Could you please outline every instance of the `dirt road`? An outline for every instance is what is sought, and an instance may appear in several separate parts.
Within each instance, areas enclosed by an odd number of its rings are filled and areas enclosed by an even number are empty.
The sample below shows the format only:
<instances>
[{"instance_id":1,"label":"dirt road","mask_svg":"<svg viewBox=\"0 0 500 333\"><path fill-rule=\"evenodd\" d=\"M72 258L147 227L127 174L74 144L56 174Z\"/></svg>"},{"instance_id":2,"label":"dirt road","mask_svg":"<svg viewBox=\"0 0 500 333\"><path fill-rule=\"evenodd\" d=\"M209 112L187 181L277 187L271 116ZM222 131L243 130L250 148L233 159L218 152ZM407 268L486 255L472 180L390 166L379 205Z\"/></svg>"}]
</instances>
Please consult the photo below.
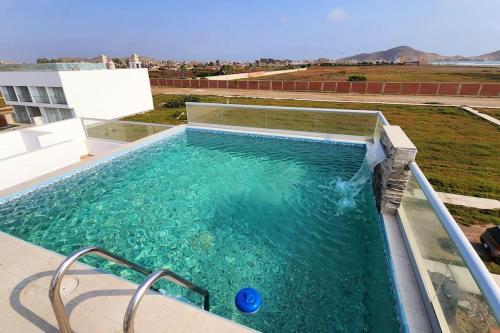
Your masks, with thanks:
<instances>
[{"instance_id":1,"label":"dirt road","mask_svg":"<svg viewBox=\"0 0 500 333\"><path fill-rule=\"evenodd\" d=\"M447 105L467 105L473 107L487 107L500 108L500 98L468 97L440 96L418 96L396 95L361 95L334 93L296 92L253 90L229 89L218 89L180 88L163 87L159 88L152 88L152 94L164 93L169 94L188 94L207 95L230 96L256 97L263 98L290 99L315 100L342 102L384 103L399 104L422 104L437 103Z\"/></svg>"}]
</instances>

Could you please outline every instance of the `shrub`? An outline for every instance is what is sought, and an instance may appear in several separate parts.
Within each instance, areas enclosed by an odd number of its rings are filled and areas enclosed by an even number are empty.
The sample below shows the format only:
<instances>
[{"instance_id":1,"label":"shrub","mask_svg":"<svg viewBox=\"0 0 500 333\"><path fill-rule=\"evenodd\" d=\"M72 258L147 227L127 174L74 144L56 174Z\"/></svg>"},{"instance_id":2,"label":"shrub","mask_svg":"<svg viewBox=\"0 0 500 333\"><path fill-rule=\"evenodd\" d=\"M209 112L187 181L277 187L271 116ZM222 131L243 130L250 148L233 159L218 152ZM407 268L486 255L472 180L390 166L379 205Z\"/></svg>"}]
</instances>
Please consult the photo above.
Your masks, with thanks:
<instances>
[{"instance_id":1,"label":"shrub","mask_svg":"<svg viewBox=\"0 0 500 333\"><path fill-rule=\"evenodd\" d=\"M199 102L200 98L196 96L191 95L187 95L185 96L177 97L173 99L168 100L164 103L164 107L169 108L179 108L184 107L186 106L185 102Z\"/></svg>"},{"instance_id":2,"label":"shrub","mask_svg":"<svg viewBox=\"0 0 500 333\"><path fill-rule=\"evenodd\" d=\"M348 77L348 81L367 81L367 78L365 76L357 75L353 75Z\"/></svg>"}]
</instances>

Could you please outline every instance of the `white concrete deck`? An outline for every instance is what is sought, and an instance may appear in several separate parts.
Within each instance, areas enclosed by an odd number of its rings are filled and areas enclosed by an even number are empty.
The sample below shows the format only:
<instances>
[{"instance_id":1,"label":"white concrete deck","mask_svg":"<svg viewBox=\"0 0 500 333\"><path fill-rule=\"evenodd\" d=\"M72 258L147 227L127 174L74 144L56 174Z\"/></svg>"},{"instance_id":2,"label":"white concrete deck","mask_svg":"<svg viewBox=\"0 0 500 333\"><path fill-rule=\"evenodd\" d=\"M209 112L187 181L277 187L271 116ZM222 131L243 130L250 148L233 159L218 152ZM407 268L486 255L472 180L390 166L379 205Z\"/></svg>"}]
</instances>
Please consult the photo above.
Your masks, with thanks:
<instances>
[{"instance_id":1,"label":"white concrete deck","mask_svg":"<svg viewBox=\"0 0 500 333\"><path fill-rule=\"evenodd\" d=\"M438 192L437 193L440 199L445 203L464 206L473 208L482 209L500 209L500 200L482 198L462 195L448 193Z\"/></svg>"},{"instance_id":2,"label":"white concrete deck","mask_svg":"<svg viewBox=\"0 0 500 333\"><path fill-rule=\"evenodd\" d=\"M0 232L0 332L21 332L25 333L38 332L58 332L57 323L48 296L48 288L54 271L64 258L59 255ZM98 333L103 332L123 332L122 325L125 310L131 297L137 286L116 276L99 272L88 266L76 262L63 280L63 285L77 284L77 288L62 295L73 331ZM136 316L136 332L221 332L256 332L248 328L190 305L162 295L151 293L144 297Z\"/></svg>"},{"instance_id":3,"label":"white concrete deck","mask_svg":"<svg viewBox=\"0 0 500 333\"><path fill-rule=\"evenodd\" d=\"M431 326L428 318L420 291L414 274L407 250L405 246L395 215L389 215L383 214L384 226L389 247L388 251L392 259L397 286L407 323L407 328L410 333L428 333L432 332Z\"/></svg>"}]
</instances>

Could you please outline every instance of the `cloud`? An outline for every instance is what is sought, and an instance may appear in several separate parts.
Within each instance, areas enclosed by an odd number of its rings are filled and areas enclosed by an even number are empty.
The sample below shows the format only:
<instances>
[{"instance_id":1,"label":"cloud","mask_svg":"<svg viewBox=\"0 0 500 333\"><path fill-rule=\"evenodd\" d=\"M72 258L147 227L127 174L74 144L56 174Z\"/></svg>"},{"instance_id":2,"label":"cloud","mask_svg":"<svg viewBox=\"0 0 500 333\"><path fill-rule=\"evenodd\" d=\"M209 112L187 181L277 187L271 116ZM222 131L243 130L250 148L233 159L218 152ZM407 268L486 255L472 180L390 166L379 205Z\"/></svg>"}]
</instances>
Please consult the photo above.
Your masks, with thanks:
<instances>
[{"instance_id":1,"label":"cloud","mask_svg":"<svg viewBox=\"0 0 500 333\"><path fill-rule=\"evenodd\" d=\"M328 14L328 20L332 22L344 21L349 19L351 17L350 16L345 10L338 8L337 8L333 10Z\"/></svg>"}]
</instances>

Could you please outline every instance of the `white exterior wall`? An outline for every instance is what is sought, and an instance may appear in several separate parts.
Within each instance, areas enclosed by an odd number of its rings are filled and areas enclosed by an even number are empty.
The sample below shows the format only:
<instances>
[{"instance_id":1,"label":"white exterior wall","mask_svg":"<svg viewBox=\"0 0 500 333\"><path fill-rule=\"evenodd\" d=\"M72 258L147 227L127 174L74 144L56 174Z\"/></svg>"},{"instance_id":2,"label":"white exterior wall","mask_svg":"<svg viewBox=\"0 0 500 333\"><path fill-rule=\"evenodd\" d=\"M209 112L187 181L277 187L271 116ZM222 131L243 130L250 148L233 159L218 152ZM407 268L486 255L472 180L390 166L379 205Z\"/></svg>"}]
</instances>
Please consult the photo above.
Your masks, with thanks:
<instances>
[{"instance_id":1,"label":"white exterior wall","mask_svg":"<svg viewBox=\"0 0 500 333\"><path fill-rule=\"evenodd\" d=\"M0 160L0 190L8 188L30 180L74 163L76 163L80 160L80 156L74 152L79 149L80 142L76 141L67 141L30 152L12 157L4 160Z\"/></svg>"},{"instance_id":2,"label":"white exterior wall","mask_svg":"<svg viewBox=\"0 0 500 333\"><path fill-rule=\"evenodd\" d=\"M74 110L76 117L85 117L103 119L113 119L153 109L153 104L149 79L147 69L117 69L115 70L64 71L59 72L68 104Z\"/></svg>"},{"instance_id":3,"label":"white exterior wall","mask_svg":"<svg viewBox=\"0 0 500 333\"><path fill-rule=\"evenodd\" d=\"M86 142L86 136L81 119L77 118L73 118L46 125L21 129L6 133L0 134L0 190L13 186L75 163L79 162L82 155L88 154Z\"/></svg>"},{"instance_id":4,"label":"white exterior wall","mask_svg":"<svg viewBox=\"0 0 500 333\"><path fill-rule=\"evenodd\" d=\"M122 69L110 70L105 69L101 70L61 71L51 71L39 72L35 71L5 72L0 72L0 86L29 86L62 87L66 97L67 105L5 101L7 104L44 107L68 108L73 109L75 117L86 117L102 119L113 119L153 109L153 104L149 79L147 69Z\"/></svg>"},{"instance_id":5,"label":"white exterior wall","mask_svg":"<svg viewBox=\"0 0 500 333\"><path fill-rule=\"evenodd\" d=\"M0 160L7 157L23 153L27 151L27 148L24 142L22 135L20 131L10 131L0 135Z\"/></svg>"},{"instance_id":6,"label":"white exterior wall","mask_svg":"<svg viewBox=\"0 0 500 333\"><path fill-rule=\"evenodd\" d=\"M17 72L14 71L10 72L0 72L0 85L3 86L53 86L60 87L62 86L60 76L58 71L48 71L42 72L34 71L30 72L26 71L21 71ZM5 101L6 103L10 103L9 101Z\"/></svg>"}]
</instances>

